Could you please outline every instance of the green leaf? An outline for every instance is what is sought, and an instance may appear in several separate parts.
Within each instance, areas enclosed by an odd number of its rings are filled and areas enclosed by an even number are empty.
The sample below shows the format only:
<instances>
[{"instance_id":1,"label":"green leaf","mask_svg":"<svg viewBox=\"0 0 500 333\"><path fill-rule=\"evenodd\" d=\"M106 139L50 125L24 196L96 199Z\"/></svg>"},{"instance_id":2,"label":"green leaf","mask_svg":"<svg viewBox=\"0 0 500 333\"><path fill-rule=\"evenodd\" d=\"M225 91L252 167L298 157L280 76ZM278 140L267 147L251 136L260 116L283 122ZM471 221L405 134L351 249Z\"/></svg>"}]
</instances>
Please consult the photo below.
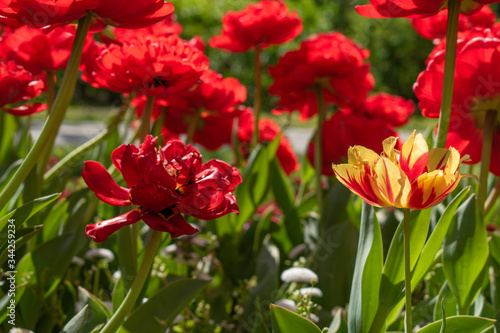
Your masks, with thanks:
<instances>
[{"instance_id":1,"label":"green leaf","mask_svg":"<svg viewBox=\"0 0 500 333\"><path fill-rule=\"evenodd\" d=\"M279 137L276 137L269 145L265 146L258 145L251 153L248 163L243 173L243 182L237 187L235 192L239 207L239 214L236 218L236 223L235 230L241 230L243 226L252 216L257 208L262 202L266 194L269 187L271 163L275 156L279 143Z\"/></svg>"},{"instance_id":2,"label":"green leaf","mask_svg":"<svg viewBox=\"0 0 500 333\"><path fill-rule=\"evenodd\" d=\"M318 275L319 279L317 287L323 291L324 296L315 302L319 304L325 309L332 309L337 306L345 306L349 301L350 293L353 277L356 258L357 245L359 234L358 229L350 220L330 226L325 232L321 232L321 237L316 243L314 251L310 257L312 268Z\"/></svg>"},{"instance_id":3,"label":"green leaf","mask_svg":"<svg viewBox=\"0 0 500 333\"><path fill-rule=\"evenodd\" d=\"M383 248L380 228L372 206L364 202L363 203L360 232L351 295L349 303L348 322L349 332L354 333L358 333L369 332L378 308L379 291L383 266Z\"/></svg>"},{"instance_id":4,"label":"green leaf","mask_svg":"<svg viewBox=\"0 0 500 333\"><path fill-rule=\"evenodd\" d=\"M84 327L84 332L88 332L95 328L98 325L107 321L112 316L111 312L107 307L101 300L91 293L82 287L80 285L78 289L80 305L87 305L89 308L89 314L88 319Z\"/></svg>"},{"instance_id":5,"label":"green leaf","mask_svg":"<svg viewBox=\"0 0 500 333\"><path fill-rule=\"evenodd\" d=\"M474 194L466 200L456 211L455 218L450 227L443 243L443 267L445 276L454 295L458 303L459 314L467 314L469 308L480 289L485 273L485 268L488 258L489 250L486 230L480 215L476 210L476 202Z\"/></svg>"},{"instance_id":6,"label":"green leaf","mask_svg":"<svg viewBox=\"0 0 500 333\"><path fill-rule=\"evenodd\" d=\"M118 332L123 333L127 332L132 333L136 333L144 332L153 333L157 332L162 333L171 325L174 319L192 300L206 285L209 281L204 280L182 279L171 283L159 291L145 303L138 307L127 319L123 325L119 328Z\"/></svg>"},{"instance_id":7,"label":"green leaf","mask_svg":"<svg viewBox=\"0 0 500 333\"><path fill-rule=\"evenodd\" d=\"M25 204L18 208L12 211L0 219L0 245L3 245L7 237L6 234L7 234L6 230L9 220L15 220L14 223L16 229L20 226L35 214L43 208L51 203L60 197L61 193L58 193L47 196L38 198Z\"/></svg>"},{"instance_id":8,"label":"green leaf","mask_svg":"<svg viewBox=\"0 0 500 333\"><path fill-rule=\"evenodd\" d=\"M457 315L457 303L456 299L451 291L449 286L447 282L445 282L439 293L437 299L443 301L436 301L433 313L433 317L434 321L441 320L443 317L443 310L449 316L453 316Z\"/></svg>"},{"instance_id":9,"label":"green leaf","mask_svg":"<svg viewBox=\"0 0 500 333\"><path fill-rule=\"evenodd\" d=\"M80 333L82 332L87 321L89 309L89 305L85 305L82 310L75 315L64 327L60 333Z\"/></svg>"},{"instance_id":10,"label":"green leaf","mask_svg":"<svg viewBox=\"0 0 500 333\"><path fill-rule=\"evenodd\" d=\"M270 308L271 310L271 314L273 333L288 333L292 332L309 333L321 333L321 331L314 323L307 319L295 313L281 307L271 304Z\"/></svg>"},{"instance_id":11,"label":"green leaf","mask_svg":"<svg viewBox=\"0 0 500 333\"><path fill-rule=\"evenodd\" d=\"M454 316L446 318L446 332L455 333L480 333L484 330L494 325L495 321L491 319L479 317L467 316ZM439 320L420 329L417 333L440 333L441 328L442 324L442 320Z\"/></svg>"},{"instance_id":12,"label":"green leaf","mask_svg":"<svg viewBox=\"0 0 500 333\"><path fill-rule=\"evenodd\" d=\"M456 210L462 201L468 194L470 190L470 186L465 188L458 194L456 196L445 209L431 235L425 245L415 268L412 274L412 290L417 285L431 267L437 254L441 248L444 239L451 223Z\"/></svg>"},{"instance_id":13,"label":"green leaf","mask_svg":"<svg viewBox=\"0 0 500 333\"><path fill-rule=\"evenodd\" d=\"M380 292L380 302L390 307L395 305L403 295L404 283L404 263L403 220L397 229L390 246L384 266ZM410 266L412 271L416 264L427 237L430 220L431 209L411 211L410 222Z\"/></svg>"},{"instance_id":14,"label":"green leaf","mask_svg":"<svg viewBox=\"0 0 500 333\"><path fill-rule=\"evenodd\" d=\"M279 206L282 210L284 214L284 224L288 235L293 245L297 245L303 242L303 235L302 231L303 227L300 221L299 215L294 204L294 192L289 180L281 168L277 159L273 159L271 166L271 187L275 198Z\"/></svg>"},{"instance_id":15,"label":"green leaf","mask_svg":"<svg viewBox=\"0 0 500 333\"><path fill-rule=\"evenodd\" d=\"M21 228L16 230L16 240L13 247L16 251L20 249L26 242L34 236L40 231L43 226L43 225L25 228ZM0 266L2 266L7 259L9 254L9 247L10 244L6 244L5 248L2 251L0 255Z\"/></svg>"}]
</instances>

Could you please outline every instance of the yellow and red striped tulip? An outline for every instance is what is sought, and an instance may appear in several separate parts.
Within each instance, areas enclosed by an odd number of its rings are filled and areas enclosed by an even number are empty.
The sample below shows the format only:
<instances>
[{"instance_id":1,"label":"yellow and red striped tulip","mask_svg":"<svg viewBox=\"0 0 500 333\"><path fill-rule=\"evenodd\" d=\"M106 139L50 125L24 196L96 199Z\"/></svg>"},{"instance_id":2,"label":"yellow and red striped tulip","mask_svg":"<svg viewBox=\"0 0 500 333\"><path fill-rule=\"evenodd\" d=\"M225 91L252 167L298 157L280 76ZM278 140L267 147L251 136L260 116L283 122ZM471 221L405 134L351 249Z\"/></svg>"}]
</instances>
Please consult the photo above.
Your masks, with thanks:
<instances>
[{"instance_id":1,"label":"yellow and red striped tulip","mask_svg":"<svg viewBox=\"0 0 500 333\"><path fill-rule=\"evenodd\" d=\"M394 148L398 139L394 137L389 137L383 141L384 151L379 155L373 151L361 146L350 147L348 151L348 164L333 164L333 169L337 179L353 192L372 205L380 207L391 207L417 209L425 209L441 203L457 186L459 181L462 177L459 172L460 163L469 157L460 158L459 152L452 147L448 149L438 148L428 149L428 145L421 134L415 135L414 131L404 144L399 154Z\"/></svg>"}]
</instances>

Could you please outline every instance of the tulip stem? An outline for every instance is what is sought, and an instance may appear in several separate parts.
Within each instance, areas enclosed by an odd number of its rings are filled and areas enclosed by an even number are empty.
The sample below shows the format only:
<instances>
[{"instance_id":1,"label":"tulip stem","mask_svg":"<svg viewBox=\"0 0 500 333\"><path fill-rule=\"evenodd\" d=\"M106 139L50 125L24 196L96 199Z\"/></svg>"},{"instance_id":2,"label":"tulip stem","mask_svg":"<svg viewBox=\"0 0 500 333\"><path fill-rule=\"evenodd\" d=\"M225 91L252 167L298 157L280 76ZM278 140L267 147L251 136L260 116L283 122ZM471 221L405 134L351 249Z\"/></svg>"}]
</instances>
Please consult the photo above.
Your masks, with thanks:
<instances>
[{"instance_id":1,"label":"tulip stem","mask_svg":"<svg viewBox=\"0 0 500 333\"><path fill-rule=\"evenodd\" d=\"M55 90L55 72L51 70L47 70L46 72L47 78L47 107L49 111L51 110L54 102Z\"/></svg>"},{"instance_id":2,"label":"tulip stem","mask_svg":"<svg viewBox=\"0 0 500 333\"><path fill-rule=\"evenodd\" d=\"M187 136L185 144L191 144L193 140L193 139L198 123L201 116L201 110L197 109L199 110L196 110L194 115L188 127L187 134Z\"/></svg>"},{"instance_id":3,"label":"tulip stem","mask_svg":"<svg viewBox=\"0 0 500 333\"><path fill-rule=\"evenodd\" d=\"M14 194L43 154L45 149L56 136L65 114L65 112L72 98L76 84L78 74L78 70L84 45L89 28L92 15L88 14L79 20L77 29L68 64L61 83L61 86L56 97L52 108L39 137L29 152L21 165L17 170L15 174L0 194L0 211L4 207Z\"/></svg>"},{"instance_id":4,"label":"tulip stem","mask_svg":"<svg viewBox=\"0 0 500 333\"><path fill-rule=\"evenodd\" d=\"M485 210L484 214L486 215L493 207L500 194L500 180L499 178L495 187L490 193L485 203Z\"/></svg>"},{"instance_id":5,"label":"tulip stem","mask_svg":"<svg viewBox=\"0 0 500 333\"><path fill-rule=\"evenodd\" d=\"M485 210L485 203L487 195L488 184L488 180L490 165L494 130L496 126L497 111L489 109L486 113L483 130L483 139L481 160L480 177L480 185L477 199L478 201L478 208L481 214L484 216Z\"/></svg>"},{"instance_id":6,"label":"tulip stem","mask_svg":"<svg viewBox=\"0 0 500 333\"><path fill-rule=\"evenodd\" d=\"M146 104L143 111L141 118L141 126L139 131L140 135L139 137L142 144L148 134L150 134L151 126L151 119L155 102L155 96L149 95L148 94Z\"/></svg>"},{"instance_id":7,"label":"tulip stem","mask_svg":"<svg viewBox=\"0 0 500 333\"><path fill-rule=\"evenodd\" d=\"M117 330L124 321L125 317L130 313L139 295L150 272L154 259L162 238L162 232L152 229L150 238L146 248L144 256L136 277L132 285L125 298L120 306L100 332L101 333L115 333Z\"/></svg>"},{"instance_id":8,"label":"tulip stem","mask_svg":"<svg viewBox=\"0 0 500 333\"><path fill-rule=\"evenodd\" d=\"M255 147L259 141L259 122L261 117L262 101L262 94L261 71L262 73L261 57L262 49L258 46L256 46L254 52L254 62L255 80L254 103L255 118L254 131L251 144L251 149L255 148Z\"/></svg>"},{"instance_id":9,"label":"tulip stem","mask_svg":"<svg viewBox=\"0 0 500 333\"><path fill-rule=\"evenodd\" d=\"M321 226L322 222L323 206L323 198L322 175L322 127L326 117L326 113L323 92L321 85L317 84L315 87L317 100L317 107L318 113L316 133L315 140L315 147L314 166L316 171L317 189L317 198L319 217L319 225Z\"/></svg>"},{"instance_id":10,"label":"tulip stem","mask_svg":"<svg viewBox=\"0 0 500 333\"><path fill-rule=\"evenodd\" d=\"M451 115L451 109L453 96L455 67L457 50L457 40L459 20L460 8L461 0L448 0L448 17L446 38L445 61L442 92L441 110L438 125L438 129L434 147L439 148L445 148L447 136Z\"/></svg>"},{"instance_id":11,"label":"tulip stem","mask_svg":"<svg viewBox=\"0 0 500 333\"><path fill-rule=\"evenodd\" d=\"M50 182L62 172L64 168L70 168L72 165L67 165L77 159L82 158L85 153L94 147L105 139L117 129L130 105L133 95L131 94L126 98L121 107L118 113L114 118L107 128L94 137L72 151L62 159L48 171L44 175L44 182Z\"/></svg>"},{"instance_id":12,"label":"tulip stem","mask_svg":"<svg viewBox=\"0 0 500 333\"><path fill-rule=\"evenodd\" d=\"M405 300L406 304L405 313L405 333L412 333L412 303L411 280L410 253L410 209L403 209L404 213L404 255L405 277Z\"/></svg>"}]
</instances>

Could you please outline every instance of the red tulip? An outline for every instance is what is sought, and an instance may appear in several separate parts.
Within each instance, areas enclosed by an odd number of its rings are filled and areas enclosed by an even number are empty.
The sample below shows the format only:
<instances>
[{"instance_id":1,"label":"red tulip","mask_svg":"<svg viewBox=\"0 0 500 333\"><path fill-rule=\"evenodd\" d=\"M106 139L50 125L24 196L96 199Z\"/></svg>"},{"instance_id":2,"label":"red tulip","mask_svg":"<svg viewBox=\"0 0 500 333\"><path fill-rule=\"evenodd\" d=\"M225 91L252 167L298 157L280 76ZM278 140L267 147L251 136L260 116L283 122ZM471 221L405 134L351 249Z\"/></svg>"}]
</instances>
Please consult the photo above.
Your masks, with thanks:
<instances>
[{"instance_id":1,"label":"red tulip","mask_svg":"<svg viewBox=\"0 0 500 333\"><path fill-rule=\"evenodd\" d=\"M209 43L211 47L218 48L234 52L244 52L258 46L263 49L272 45L283 44L293 39L302 32L302 24L295 11L290 13L283 1L267 0L262 0L255 4L247 5L246 9L235 12L229 12L224 15L223 20L222 34L211 39Z\"/></svg>"},{"instance_id":2,"label":"red tulip","mask_svg":"<svg viewBox=\"0 0 500 333\"><path fill-rule=\"evenodd\" d=\"M233 119L241 113L234 107L246 101L246 89L236 78L223 78L221 74L208 70L201 75L200 82L192 90L156 99L152 118L157 118L164 106L165 116L165 125L166 133L177 134L186 133L190 124L196 120L196 129L194 133L193 142L198 143L210 150L216 150L224 144L230 144L232 131ZM142 96L133 101L140 116L147 100Z\"/></svg>"},{"instance_id":3,"label":"red tulip","mask_svg":"<svg viewBox=\"0 0 500 333\"><path fill-rule=\"evenodd\" d=\"M60 0L56 1L52 0L2 0L0 3L0 21L6 25L15 26L27 25L36 28L40 28L49 25L62 25L79 19L86 15L90 12L108 24L125 28L138 28L150 25L162 20L174 10L173 5L163 0L143 0L139 1L131 0Z\"/></svg>"},{"instance_id":4,"label":"red tulip","mask_svg":"<svg viewBox=\"0 0 500 333\"><path fill-rule=\"evenodd\" d=\"M85 169L82 176L89 187L101 200L111 205L120 206L138 205L138 207L127 213L109 220L86 226L86 234L97 242L103 241L112 233L125 226L142 220L153 229L170 233L173 239L182 235L191 235L198 231L185 220L182 214L190 215L196 218L208 220L217 218L232 212L239 212L236 199L232 192L242 180L238 170L219 160L212 160L203 164L200 152L190 145L185 146L181 141L171 141L161 148L155 148L156 139L149 135L139 147L132 145L122 145L112 152L112 162L121 173L129 188L118 186L101 163L90 161L85 162Z\"/></svg>"},{"instance_id":5,"label":"red tulip","mask_svg":"<svg viewBox=\"0 0 500 333\"><path fill-rule=\"evenodd\" d=\"M447 18L448 12L446 8L435 15L429 17L412 19L411 23L417 32L423 37L429 39L440 39L446 37L447 23ZM488 28L493 26L497 17L488 6L484 6L481 10L474 14L468 15L460 14L459 19L459 31L465 31L476 26Z\"/></svg>"},{"instance_id":6,"label":"red tulip","mask_svg":"<svg viewBox=\"0 0 500 333\"><path fill-rule=\"evenodd\" d=\"M0 106L2 110L17 116L23 116L32 114L46 110L46 105L41 103L27 104L25 102L39 95L44 90L45 86L42 80L36 78L28 71L22 67L17 65L12 61L4 62L0 60L0 91L3 91L0 95ZM3 106L10 105L7 107Z\"/></svg>"},{"instance_id":7,"label":"red tulip","mask_svg":"<svg viewBox=\"0 0 500 333\"><path fill-rule=\"evenodd\" d=\"M148 36L105 46L101 45L95 45L91 53L97 57L85 57L83 68L84 74L81 78L98 88L104 88L121 93L141 92L147 95L162 96L173 93L185 92L196 85L204 71L208 69L208 59L201 50L176 35L165 37Z\"/></svg>"},{"instance_id":8,"label":"red tulip","mask_svg":"<svg viewBox=\"0 0 500 333\"><path fill-rule=\"evenodd\" d=\"M374 77L369 73L370 67L367 62L369 51L363 49L345 36L336 32L313 35L303 41L298 50L288 52L278 60L278 64L268 69L274 81L269 90L271 94L279 96L278 105L285 111L300 110L302 119L306 119L317 113L315 87L319 85L322 89L325 100L330 103L336 103L344 107L364 99L369 91L374 87Z\"/></svg>"},{"instance_id":9,"label":"red tulip","mask_svg":"<svg viewBox=\"0 0 500 333\"><path fill-rule=\"evenodd\" d=\"M413 101L404 99L402 97L385 93L379 93L368 97L364 103L360 105L362 112L357 111L356 114L361 114L371 119L379 119L392 126L397 127L405 125L410 119L415 109Z\"/></svg>"},{"instance_id":10,"label":"red tulip","mask_svg":"<svg viewBox=\"0 0 500 333\"><path fill-rule=\"evenodd\" d=\"M396 17L417 18L427 17L435 15L448 6L448 0L369 0L371 5L356 6L356 11L363 16L374 18ZM480 10L485 5L500 2L500 0L468 0L466 1L458 0L462 2L460 9L463 14L472 14Z\"/></svg>"},{"instance_id":11,"label":"red tulip","mask_svg":"<svg viewBox=\"0 0 500 333\"><path fill-rule=\"evenodd\" d=\"M464 163L474 164L481 161L481 156L485 116L488 110L500 111L500 68L496 65L500 60L500 40L497 36L498 33L488 29L481 31L477 29L467 34L463 34L458 42L455 78L450 124L446 146L456 148L463 155L470 155L470 159ZM419 106L424 116L432 118L439 118L444 66L444 48L440 45L429 60L426 70L420 74L414 87L414 92L420 101ZM494 131L490 171L496 175L500 175L500 127L497 115Z\"/></svg>"},{"instance_id":12,"label":"red tulip","mask_svg":"<svg viewBox=\"0 0 500 333\"><path fill-rule=\"evenodd\" d=\"M76 26L67 25L67 26L56 28L49 32L45 32L39 29L36 29L25 26L11 30L1 36L0 51L0 57L7 60L12 60L37 75L48 70L55 71L65 68L68 61L76 30ZM90 34L87 39L86 48L90 44L92 37Z\"/></svg>"}]
</instances>

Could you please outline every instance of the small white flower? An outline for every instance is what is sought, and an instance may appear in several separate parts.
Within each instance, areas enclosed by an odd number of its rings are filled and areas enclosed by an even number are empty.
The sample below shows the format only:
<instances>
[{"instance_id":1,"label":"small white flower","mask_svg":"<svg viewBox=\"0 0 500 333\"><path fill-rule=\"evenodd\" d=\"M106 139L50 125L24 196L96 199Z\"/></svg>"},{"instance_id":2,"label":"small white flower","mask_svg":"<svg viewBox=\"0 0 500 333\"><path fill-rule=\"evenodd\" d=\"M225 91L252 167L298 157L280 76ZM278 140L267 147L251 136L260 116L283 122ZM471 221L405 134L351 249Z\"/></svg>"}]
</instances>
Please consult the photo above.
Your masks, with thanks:
<instances>
[{"instance_id":1,"label":"small white flower","mask_svg":"<svg viewBox=\"0 0 500 333\"><path fill-rule=\"evenodd\" d=\"M33 331L27 329L19 328L11 328L9 331L9 333L33 333Z\"/></svg>"},{"instance_id":2,"label":"small white flower","mask_svg":"<svg viewBox=\"0 0 500 333\"><path fill-rule=\"evenodd\" d=\"M295 302L292 300L286 299L283 299L276 301L274 304L281 307L289 310L293 312L295 312L297 311L297 307Z\"/></svg>"},{"instance_id":3,"label":"small white flower","mask_svg":"<svg viewBox=\"0 0 500 333\"><path fill-rule=\"evenodd\" d=\"M102 248L96 248L94 249L90 249L90 250L86 252L85 256L87 260L99 262L97 261L111 262L115 259L114 255L110 250Z\"/></svg>"},{"instance_id":4,"label":"small white flower","mask_svg":"<svg viewBox=\"0 0 500 333\"><path fill-rule=\"evenodd\" d=\"M83 266L85 263L85 261L81 258L77 256L74 256L71 261L71 265L72 264L79 266Z\"/></svg>"},{"instance_id":5,"label":"small white flower","mask_svg":"<svg viewBox=\"0 0 500 333\"><path fill-rule=\"evenodd\" d=\"M318 276L312 271L310 269L297 267L293 267L286 270L282 272L281 276L281 280L284 282L293 282L316 283L318 280Z\"/></svg>"},{"instance_id":6,"label":"small white flower","mask_svg":"<svg viewBox=\"0 0 500 333\"><path fill-rule=\"evenodd\" d=\"M313 322L316 323L320 322L319 321L319 317L316 315L312 313L310 313L307 318Z\"/></svg>"},{"instance_id":7,"label":"small white flower","mask_svg":"<svg viewBox=\"0 0 500 333\"><path fill-rule=\"evenodd\" d=\"M112 276L113 282L118 282L118 281L121 277L121 272L122 271L118 270L114 272Z\"/></svg>"},{"instance_id":8,"label":"small white flower","mask_svg":"<svg viewBox=\"0 0 500 333\"><path fill-rule=\"evenodd\" d=\"M306 287L308 288L303 288L299 289L299 291L300 295L305 296L310 295L313 297L323 297L323 293L322 292L319 288L313 287Z\"/></svg>"}]
</instances>

